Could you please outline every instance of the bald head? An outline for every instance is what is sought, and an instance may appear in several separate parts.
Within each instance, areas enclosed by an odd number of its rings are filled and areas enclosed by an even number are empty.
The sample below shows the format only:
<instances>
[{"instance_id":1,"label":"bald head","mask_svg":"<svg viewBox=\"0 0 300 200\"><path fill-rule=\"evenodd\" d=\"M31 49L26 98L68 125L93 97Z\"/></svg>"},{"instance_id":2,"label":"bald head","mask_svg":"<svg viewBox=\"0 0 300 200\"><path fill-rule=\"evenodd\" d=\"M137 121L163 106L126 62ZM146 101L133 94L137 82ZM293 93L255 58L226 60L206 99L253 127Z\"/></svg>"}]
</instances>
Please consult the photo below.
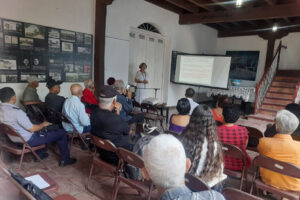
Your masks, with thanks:
<instances>
[{"instance_id":1,"label":"bald head","mask_svg":"<svg viewBox=\"0 0 300 200\"><path fill-rule=\"evenodd\" d=\"M75 96L79 96L78 97L82 96L82 90L83 90L81 85L79 84L72 84L70 90L71 90L71 94Z\"/></svg>"}]
</instances>

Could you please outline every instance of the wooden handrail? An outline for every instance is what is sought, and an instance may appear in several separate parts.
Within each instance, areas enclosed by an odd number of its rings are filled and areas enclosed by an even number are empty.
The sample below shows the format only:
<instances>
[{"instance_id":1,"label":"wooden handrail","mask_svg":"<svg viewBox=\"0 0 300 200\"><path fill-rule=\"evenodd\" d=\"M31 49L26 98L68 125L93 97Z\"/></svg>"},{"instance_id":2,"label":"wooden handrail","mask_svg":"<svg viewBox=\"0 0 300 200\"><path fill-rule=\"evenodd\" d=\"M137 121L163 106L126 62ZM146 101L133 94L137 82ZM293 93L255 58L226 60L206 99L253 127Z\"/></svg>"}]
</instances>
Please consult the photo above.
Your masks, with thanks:
<instances>
[{"instance_id":1,"label":"wooden handrail","mask_svg":"<svg viewBox=\"0 0 300 200\"><path fill-rule=\"evenodd\" d=\"M279 66L280 54L282 46L282 42L281 40L274 56L273 57L272 61L268 67L268 68L264 73L259 83L256 87L256 92L255 90L256 95L255 100L255 106L254 113L258 112L257 111L257 107L258 93L260 89L262 84L270 70L272 65L274 61L278 54L277 66L276 67L276 73L277 71Z\"/></svg>"}]
</instances>

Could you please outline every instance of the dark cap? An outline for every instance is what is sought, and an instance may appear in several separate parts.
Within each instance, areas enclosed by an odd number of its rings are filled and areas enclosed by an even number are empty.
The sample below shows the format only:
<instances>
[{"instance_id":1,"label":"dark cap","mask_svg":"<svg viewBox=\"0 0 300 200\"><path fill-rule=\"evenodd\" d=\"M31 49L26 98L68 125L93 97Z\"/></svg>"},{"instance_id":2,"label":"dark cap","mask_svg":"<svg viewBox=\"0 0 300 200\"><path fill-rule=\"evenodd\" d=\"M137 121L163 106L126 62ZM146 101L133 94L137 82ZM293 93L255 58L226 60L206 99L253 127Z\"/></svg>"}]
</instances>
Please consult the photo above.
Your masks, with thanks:
<instances>
[{"instance_id":1,"label":"dark cap","mask_svg":"<svg viewBox=\"0 0 300 200\"><path fill-rule=\"evenodd\" d=\"M106 85L102 87L99 92L99 97L102 98L112 98L118 95L118 92L111 86Z\"/></svg>"},{"instance_id":2,"label":"dark cap","mask_svg":"<svg viewBox=\"0 0 300 200\"><path fill-rule=\"evenodd\" d=\"M49 77L47 80L47 81L46 85L48 89L50 89L56 85L58 85L62 84L62 81L57 81L53 79L51 78L53 77Z\"/></svg>"}]
</instances>

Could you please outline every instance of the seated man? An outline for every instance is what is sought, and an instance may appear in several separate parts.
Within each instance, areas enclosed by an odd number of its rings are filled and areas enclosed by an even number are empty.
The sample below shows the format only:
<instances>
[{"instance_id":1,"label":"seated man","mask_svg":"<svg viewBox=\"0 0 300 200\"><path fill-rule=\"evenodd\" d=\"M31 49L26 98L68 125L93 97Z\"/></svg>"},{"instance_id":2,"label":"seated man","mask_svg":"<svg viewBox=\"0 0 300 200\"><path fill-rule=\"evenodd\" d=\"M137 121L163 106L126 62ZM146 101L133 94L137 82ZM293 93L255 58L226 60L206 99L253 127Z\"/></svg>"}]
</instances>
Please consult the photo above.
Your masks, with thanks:
<instances>
[{"instance_id":1,"label":"seated man","mask_svg":"<svg viewBox=\"0 0 300 200\"><path fill-rule=\"evenodd\" d=\"M199 104L194 101L193 98L195 94L195 92L193 88L188 88L185 93L185 97L189 100L191 108L190 106L189 116L190 115L191 115L193 111Z\"/></svg>"},{"instance_id":2,"label":"seated man","mask_svg":"<svg viewBox=\"0 0 300 200\"><path fill-rule=\"evenodd\" d=\"M243 151L245 152L247 157L247 168L249 168L251 164L251 159L247 153L246 152L246 148L248 143L248 130L244 127L236 125L233 123L237 122L240 116L238 108L235 105L231 104L226 104L223 109L223 113L225 124L221 126L218 127L218 132L219 140L224 143L228 143L234 145L238 147ZM242 171L243 167L243 163L241 159L239 159L229 156L225 155L224 158L225 168L231 170L238 171Z\"/></svg>"},{"instance_id":3,"label":"seated man","mask_svg":"<svg viewBox=\"0 0 300 200\"><path fill-rule=\"evenodd\" d=\"M66 100L64 104L62 113L70 120L80 134L83 133L90 132L91 128L90 124L90 120L88 114L86 113L84 104L81 102L80 97L81 97L83 92L82 87L81 85L77 84L73 84L70 89L72 94L71 98L67 99ZM67 132L73 132L73 128L71 124L66 123L62 122L62 124L64 128Z\"/></svg>"},{"instance_id":4,"label":"seated man","mask_svg":"<svg viewBox=\"0 0 300 200\"><path fill-rule=\"evenodd\" d=\"M62 111L63 105L65 100L66 99L62 96L57 95L60 93L60 84L62 84L62 82L60 81L56 81L54 80L50 77L47 81L46 85L49 90L49 92L45 98L45 103L46 107L50 108L51 109L61 113Z\"/></svg>"},{"instance_id":5,"label":"seated man","mask_svg":"<svg viewBox=\"0 0 300 200\"><path fill-rule=\"evenodd\" d=\"M142 169L142 173L145 179L151 179L156 187L163 192L159 200L225 200L223 196L219 193L213 190L209 190L198 192L192 192L189 188L185 186L185 174L189 169L191 165L190 160L186 158L185 151L180 141L173 136L165 134L160 135L155 137L146 145L144 153L144 160L145 168Z\"/></svg>"},{"instance_id":6,"label":"seated man","mask_svg":"<svg viewBox=\"0 0 300 200\"><path fill-rule=\"evenodd\" d=\"M116 80L114 84L114 87L117 92L118 92L117 97L117 102L119 102L122 106L122 108L120 112L120 117L129 124L138 123L143 123L144 121L144 114L142 113L137 114L133 116L128 115L132 112L133 108L132 98L132 94L130 91L126 91L125 85L123 81L121 80Z\"/></svg>"},{"instance_id":7,"label":"seated man","mask_svg":"<svg viewBox=\"0 0 300 200\"><path fill-rule=\"evenodd\" d=\"M95 109L98 107L98 102L96 98L95 97L94 90L95 92L94 82L90 79L84 81L85 88L83 92L83 96L81 97L81 101L85 104L86 110L87 113L89 114Z\"/></svg>"},{"instance_id":8,"label":"seated man","mask_svg":"<svg viewBox=\"0 0 300 200\"><path fill-rule=\"evenodd\" d=\"M110 86L103 86L100 91L99 102L99 106L91 115L91 124L92 128L91 132L92 134L101 138L110 140L116 147L122 147L129 150L132 150L133 146L130 142L129 131L130 133L130 128L128 124L120 118L120 111L123 107L116 101L116 97L118 93ZM118 164L118 157L114 154L101 150L100 154L102 159L113 164Z\"/></svg>"},{"instance_id":9,"label":"seated man","mask_svg":"<svg viewBox=\"0 0 300 200\"><path fill-rule=\"evenodd\" d=\"M0 99L2 103L0 105L0 122L8 125L12 127L15 131L19 133L29 145L33 147L54 142L57 142L60 152L61 157L61 161L59 162L59 166L64 166L72 164L76 162L76 159L70 157L68 146L67 137L64 130L61 129L59 130L47 132L38 132L43 128L52 124L46 121L42 123L37 125L33 125L25 113L21 109L14 105L16 102L16 98L15 93L13 89L8 87L0 89ZM48 157L47 152L46 154L47 148L36 151L40 158L44 159ZM16 140L12 136L11 140L15 142L21 142Z\"/></svg>"},{"instance_id":10,"label":"seated man","mask_svg":"<svg viewBox=\"0 0 300 200\"><path fill-rule=\"evenodd\" d=\"M296 165L300 168L300 142L292 140L291 134L297 129L299 123L298 119L294 114L286 110L282 110L277 113L275 120L277 134L272 138L264 138L260 139L259 143L258 150L260 154L277 160L290 163ZM263 181L267 184L277 188L285 190L300 191L300 179L298 179L283 175L264 169L260 169L260 174Z\"/></svg>"},{"instance_id":11,"label":"seated man","mask_svg":"<svg viewBox=\"0 0 300 200\"><path fill-rule=\"evenodd\" d=\"M39 85L39 81L37 77L35 76L29 76L27 79L28 84L23 93L23 102L32 101L40 101L40 99L37 93L37 89L36 89Z\"/></svg>"}]
</instances>

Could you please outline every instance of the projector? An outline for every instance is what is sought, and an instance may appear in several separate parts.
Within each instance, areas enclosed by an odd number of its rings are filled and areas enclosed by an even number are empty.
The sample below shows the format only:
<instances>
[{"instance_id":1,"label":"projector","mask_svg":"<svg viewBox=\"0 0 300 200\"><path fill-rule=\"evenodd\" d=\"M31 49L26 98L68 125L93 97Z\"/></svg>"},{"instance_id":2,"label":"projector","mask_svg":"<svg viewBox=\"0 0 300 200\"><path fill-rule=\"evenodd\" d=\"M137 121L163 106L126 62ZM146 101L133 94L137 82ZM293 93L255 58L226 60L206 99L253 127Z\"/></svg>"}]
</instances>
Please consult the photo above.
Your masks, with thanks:
<instances>
[{"instance_id":1,"label":"projector","mask_svg":"<svg viewBox=\"0 0 300 200\"><path fill-rule=\"evenodd\" d=\"M159 99L151 97L145 99L141 102L143 103L153 105L155 105L159 103Z\"/></svg>"}]
</instances>

